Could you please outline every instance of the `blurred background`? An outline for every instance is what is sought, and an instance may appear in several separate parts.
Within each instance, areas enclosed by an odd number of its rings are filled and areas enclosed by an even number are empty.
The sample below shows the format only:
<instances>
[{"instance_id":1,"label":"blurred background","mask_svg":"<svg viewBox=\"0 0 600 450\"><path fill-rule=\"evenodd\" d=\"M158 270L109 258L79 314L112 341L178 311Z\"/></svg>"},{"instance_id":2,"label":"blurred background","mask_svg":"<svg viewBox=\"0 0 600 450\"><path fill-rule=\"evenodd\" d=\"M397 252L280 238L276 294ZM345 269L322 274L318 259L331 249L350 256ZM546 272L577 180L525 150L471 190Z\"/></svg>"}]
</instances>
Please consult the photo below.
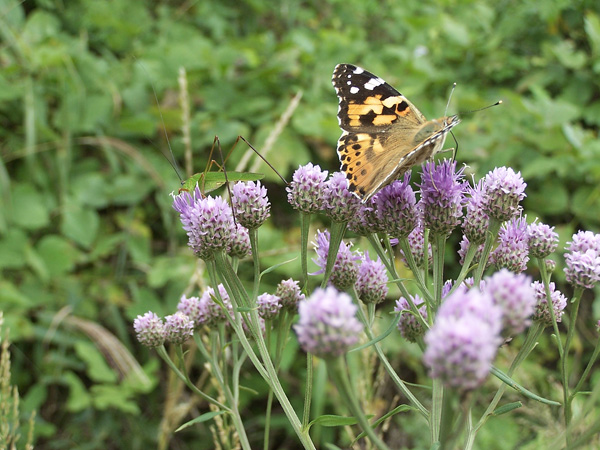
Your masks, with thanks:
<instances>
[{"instance_id":1,"label":"blurred background","mask_svg":"<svg viewBox=\"0 0 600 450\"><path fill-rule=\"evenodd\" d=\"M336 116L338 102L330 81L334 65L343 62L360 65L394 85L430 119L443 116L452 83L458 83L448 113L462 113L503 100L503 105L465 116L453 131L459 144L458 159L477 180L494 167L506 164L521 172L528 185L524 206L530 220L536 217L557 228L563 245L577 229L600 230L600 4L596 1L501 1L259 0L131 1L123 0L0 0L0 305L12 342L12 383L19 387L23 421L36 409L36 446L45 449L214 448L206 423L174 434L173 429L207 409L174 381L157 357L134 341L132 319L150 309L162 316L173 312L182 292L197 293L196 260L188 249L169 195L181 182L169 161L169 142L183 178L205 169L215 135L226 153L242 134L289 180L297 167L310 161L332 172L340 168L335 149L340 132ZM263 173L274 212L259 236L265 267L297 256L300 222L287 204L284 184L263 163L251 170ZM501 432L535 448L538 433L556 418L538 418L539 427L520 428L515 417L495 420L482 435L481 448L514 448L494 443L493 434ZM267 389L251 369L243 383L257 392L245 399L247 424L252 442L261 448L260 421ZM530 368L529 385L542 395L551 388L556 366L552 349L541 344L541 352L547 352L548 367ZM414 349L399 342L390 348L406 377L417 381L424 373ZM283 367L296 405L302 403L300 377L292 375L294 366L303 371L303 359L293 345ZM298 448L282 414L273 424L273 448ZM425 442L416 419L407 417L398 447L414 448ZM279 280L300 274L294 262L272 273L260 290L270 292ZM596 340L590 317L599 317L597 304L583 303L583 335ZM226 164L231 171L238 164L248 147L240 141ZM456 252L448 252L448 273L456 271ZM321 442L336 441L332 430L322 429ZM555 278L564 291L561 256ZM580 341L580 355L590 346ZM250 170L254 157L241 170ZM185 162L186 147L193 157Z\"/></svg>"}]
</instances>

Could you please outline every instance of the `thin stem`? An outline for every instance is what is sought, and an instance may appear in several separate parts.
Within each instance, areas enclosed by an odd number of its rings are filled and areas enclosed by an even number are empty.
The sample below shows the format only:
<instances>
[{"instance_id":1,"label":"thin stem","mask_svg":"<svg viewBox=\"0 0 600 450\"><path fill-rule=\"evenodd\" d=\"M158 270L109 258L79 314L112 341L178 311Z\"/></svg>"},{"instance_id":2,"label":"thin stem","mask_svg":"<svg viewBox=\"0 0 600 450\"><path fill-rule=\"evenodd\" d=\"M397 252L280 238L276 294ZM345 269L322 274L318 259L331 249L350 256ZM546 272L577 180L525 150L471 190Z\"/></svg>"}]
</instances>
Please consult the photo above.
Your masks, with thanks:
<instances>
[{"instance_id":1,"label":"thin stem","mask_svg":"<svg viewBox=\"0 0 600 450\"><path fill-rule=\"evenodd\" d=\"M300 213L301 229L301 261L303 282L303 286L302 290L306 293L308 292L308 262L307 264L308 256L308 236L311 218L311 214L302 212Z\"/></svg>"},{"instance_id":2,"label":"thin stem","mask_svg":"<svg viewBox=\"0 0 600 450\"><path fill-rule=\"evenodd\" d=\"M249 229L249 235L251 246L252 252L254 273L253 296L254 301L258 296L259 289L260 285L260 264L258 246L258 229Z\"/></svg>"},{"instance_id":3,"label":"thin stem","mask_svg":"<svg viewBox=\"0 0 600 450\"><path fill-rule=\"evenodd\" d=\"M572 416L571 403L572 405L572 398L569 394L569 377L567 363L570 347L574 334L579 307L583 288L577 287L574 293L574 298L570 301L574 304L573 309L569 322L563 357L561 361L561 369L563 385L564 413L565 423L567 427L567 433L566 437L567 441L567 445L569 445L571 438L571 434L568 429Z\"/></svg>"},{"instance_id":4,"label":"thin stem","mask_svg":"<svg viewBox=\"0 0 600 450\"><path fill-rule=\"evenodd\" d=\"M352 414L357 420L362 429L376 447L381 450L389 450L389 447L377 436L364 414L355 395L355 391L351 385L348 375L345 360L342 356L334 359L326 361L329 372L334 381L340 395L348 408Z\"/></svg>"},{"instance_id":5,"label":"thin stem","mask_svg":"<svg viewBox=\"0 0 600 450\"><path fill-rule=\"evenodd\" d=\"M475 272L474 279L474 286L479 286L481 280L485 269L494 243L496 239L502 222L497 219L490 217L489 221L489 225L486 234L486 239L484 243L484 246L480 260Z\"/></svg>"},{"instance_id":6,"label":"thin stem","mask_svg":"<svg viewBox=\"0 0 600 450\"><path fill-rule=\"evenodd\" d=\"M312 354L307 353L306 358L306 378L304 399L304 403L302 423L302 429L306 430L308 426L310 420L311 406L312 397L313 381L313 374L314 362Z\"/></svg>"}]
</instances>

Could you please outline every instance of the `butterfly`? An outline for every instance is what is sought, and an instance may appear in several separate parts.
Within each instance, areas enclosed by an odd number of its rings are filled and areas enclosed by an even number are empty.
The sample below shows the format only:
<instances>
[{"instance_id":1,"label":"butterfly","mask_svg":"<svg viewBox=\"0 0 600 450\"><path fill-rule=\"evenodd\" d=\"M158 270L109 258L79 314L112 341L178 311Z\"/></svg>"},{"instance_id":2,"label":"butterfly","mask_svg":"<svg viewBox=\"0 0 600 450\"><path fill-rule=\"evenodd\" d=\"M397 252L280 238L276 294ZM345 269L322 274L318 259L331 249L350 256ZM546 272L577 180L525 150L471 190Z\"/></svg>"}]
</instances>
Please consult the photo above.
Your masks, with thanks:
<instances>
[{"instance_id":1,"label":"butterfly","mask_svg":"<svg viewBox=\"0 0 600 450\"><path fill-rule=\"evenodd\" d=\"M398 178L415 165L423 163L441 150L448 132L461 121L457 115L443 117L438 119L427 121L423 114L404 96L382 79L357 66L349 64L338 64L333 71L332 83L339 99L338 119L342 133L338 141L337 151L341 164L341 170L347 175L349 190L365 202L386 185Z\"/></svg>"}]
</instances>

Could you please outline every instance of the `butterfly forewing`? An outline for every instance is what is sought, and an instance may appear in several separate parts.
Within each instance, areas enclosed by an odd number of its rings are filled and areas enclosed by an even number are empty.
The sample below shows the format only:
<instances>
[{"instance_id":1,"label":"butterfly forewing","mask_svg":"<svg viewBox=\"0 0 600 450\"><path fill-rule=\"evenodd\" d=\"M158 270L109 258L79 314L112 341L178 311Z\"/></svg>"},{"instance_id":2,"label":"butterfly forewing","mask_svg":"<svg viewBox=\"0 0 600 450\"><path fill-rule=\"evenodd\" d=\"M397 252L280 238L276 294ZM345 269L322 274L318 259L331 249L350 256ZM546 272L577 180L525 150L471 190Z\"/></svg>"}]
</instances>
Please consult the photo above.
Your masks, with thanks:
<instances>
[{"instance_id":1,"label":"butterfly forewing","mask_svg":"<svg viewBox=\"0 0 600 450\"><path fill-rule=\"evenodd\" d=\"M447 132L460 121L456 116L431 121L427 122L419 110L394 88L382 79L359 67L348 64L338 64L334 70L332 82L339 98L338 120L343 133L339 139L337 151L341 164L341 169L347 176L350 190L365 201L380 189L416 164L423 162L441 149Z\"/></svg>"}]
</instances>

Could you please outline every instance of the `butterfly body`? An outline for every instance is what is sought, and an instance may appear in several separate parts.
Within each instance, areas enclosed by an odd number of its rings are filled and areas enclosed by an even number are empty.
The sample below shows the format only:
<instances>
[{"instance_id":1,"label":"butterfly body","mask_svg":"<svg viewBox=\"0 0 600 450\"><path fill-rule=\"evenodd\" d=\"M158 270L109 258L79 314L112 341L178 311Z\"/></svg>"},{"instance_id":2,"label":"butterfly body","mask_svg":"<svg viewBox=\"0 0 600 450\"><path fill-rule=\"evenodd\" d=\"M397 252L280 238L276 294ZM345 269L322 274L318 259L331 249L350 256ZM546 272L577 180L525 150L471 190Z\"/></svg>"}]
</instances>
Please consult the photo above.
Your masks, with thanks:
<instances>
[{"instance_id":1,"label":"butterfly body","mask_svg":"<svg viewBox=\"0 0 600 450\"><path fill-rule=\"evenodd\" d=\"M428 121L416 107L394 88L382 79L359 67L348 64L338 64L334 70L332 82L339 98L338 120L343 134L339 137L337 150L341 165L341 170L346 174L350 190L365 202L380 189L399 177L413 166L422 163L441 151L447 134L460 120L456 115Z\"/></svg>"}]
</instances>

